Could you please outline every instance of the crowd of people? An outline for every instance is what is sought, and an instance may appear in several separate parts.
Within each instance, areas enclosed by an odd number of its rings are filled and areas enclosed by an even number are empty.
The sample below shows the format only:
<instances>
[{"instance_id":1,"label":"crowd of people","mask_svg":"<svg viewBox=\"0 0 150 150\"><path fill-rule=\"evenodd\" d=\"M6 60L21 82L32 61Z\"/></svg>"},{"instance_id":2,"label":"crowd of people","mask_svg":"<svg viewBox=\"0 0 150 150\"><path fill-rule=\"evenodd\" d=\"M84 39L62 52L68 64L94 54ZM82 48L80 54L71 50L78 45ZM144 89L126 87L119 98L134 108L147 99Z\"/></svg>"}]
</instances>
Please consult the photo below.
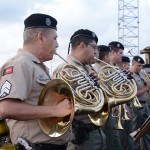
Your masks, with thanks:
<instances>
[{"instance_id":1,"label":"crowd of people","mask_svg":"<svg viewBox=\"0 0 150 150\"><path fill-rule=\"evenodd\" d=\"M98 37L94 32L88 29L80 29L74 32L70 39L69 44L68 55L65 62L60 64L54 71L52 76L49 75L49 69L45 66L44 62L52 60L55 53L59 45L57 41L57 20L48 14L32 14L24 20L23 48L18 51L17 55L11 58L1 66L0 73L0 85L1 89L0 94L0 117L5 120L9 128L9 133L12 144L15 145L15 149L21 150L29 148L36 150L150 150L150 133L145 134L140 140L140 142L134 141L130 135L130 133L141 127L144 122L150 115L150 79L148 79L148 74L150 69L150 65L145 64L143 58L135 55L131 61L129 57L123 55L124 45L117 41L112 41L106 45L98 45ZM101 101L101 105L105 105L107 108L105 112L107 113L105 121L98 125L92 122L90 115L89 117L90 112L86 110L81 113L74 112L73 120L65 133L56 137L50 136L44 133L39 123L39 119L52 118L63 118L71 114L72 110L76 111L76 97L73 103L69 97L64 97L62 101L53 105L39 105L39 99L42 89L52 80L58 78L59 71L68 64L72 65L80 70L80 74L90 81L92 87L98 92L98 94L104 95ZM140 109L136 107L130 102L110 108L107 104L107 96L102 92L100 92L101 86L99 82L102 78L98 75L102 67L108 65L109 65L115 68L119 68L130 75L136 84L137 91L136 95L141 105ZM118 106L127 113L128 119L122 121L123 130L115 129L117 118L112 115L117 115ZM66 71L69 73L63 72L62 73L63 78L66 74L71 74L79 80L83 78L70 68ZM84 82L80 82L80 86L85 89L79 93L84 97L88 95L88 87ZM97 118L99 116L97 123L101 118L101 111L103 107L98 112ZM18 143L18 138L22 138L25 143ZM78 109L85 109L85 104L82 108ZM53 96L53 101L57 101L56 100ZM76 86L77 82L72 86ZM94 93L91 97L91 98L94 97Z\"/></svg>"}]
</instances>

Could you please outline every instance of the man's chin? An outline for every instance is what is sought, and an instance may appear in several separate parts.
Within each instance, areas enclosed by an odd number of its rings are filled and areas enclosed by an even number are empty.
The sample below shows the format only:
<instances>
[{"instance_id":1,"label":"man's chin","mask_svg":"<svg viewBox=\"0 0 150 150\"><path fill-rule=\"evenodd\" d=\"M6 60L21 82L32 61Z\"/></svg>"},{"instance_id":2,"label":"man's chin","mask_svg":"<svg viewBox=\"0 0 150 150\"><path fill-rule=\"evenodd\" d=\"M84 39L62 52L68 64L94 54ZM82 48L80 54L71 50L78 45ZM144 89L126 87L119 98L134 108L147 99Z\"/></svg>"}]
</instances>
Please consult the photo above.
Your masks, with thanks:
<instances>
[{"instance_id":1,"label":"man's chin","mask_svg":"<svg viewBox=\"0 0 150 150\"><path fill-rule=\"evenodd\" d=\"M49 61L53 59L53 56L51 56L47 58L42 62L45 62Z\"/></svg>"}]
</instances>

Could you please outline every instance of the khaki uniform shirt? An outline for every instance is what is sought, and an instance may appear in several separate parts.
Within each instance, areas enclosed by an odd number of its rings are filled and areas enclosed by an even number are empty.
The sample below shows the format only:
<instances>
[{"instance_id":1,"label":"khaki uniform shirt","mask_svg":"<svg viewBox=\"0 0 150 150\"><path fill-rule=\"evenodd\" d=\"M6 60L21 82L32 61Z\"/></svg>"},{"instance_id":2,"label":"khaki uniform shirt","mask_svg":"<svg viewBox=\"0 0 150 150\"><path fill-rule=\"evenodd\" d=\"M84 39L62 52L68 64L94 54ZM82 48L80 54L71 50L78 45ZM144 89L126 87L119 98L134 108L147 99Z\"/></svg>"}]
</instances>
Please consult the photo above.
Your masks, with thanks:
<instances>
[{"instance_id":1,"label":"khaki uniform shirt","mask_svg":"<svg viewBox=\"0 0 150 150\"><path fill-rule=\"evenodd\" d=\"M147 82L145 74L141 71L140 70L139 76L137 73L133 73L133 75L132 75L135 80L135 81L137 85L137 90L140 90L146 86L146 82ZM147 103L149 99L149 95L147 91L142 94L143 95L138 96L139 101L147 101Z\"/></svg>"},{"instance_id":2,"label":"khaki uniform shirt","mask_svg":"<svg viewBox=\"0 0 150 150\"><path fill-rule=\"evenodd\" d=\"M100 63L95 63L93 66L96 72L98 73L102 70L100 69L105 65L103 65Z\"/></svg>"},{"instance_id":3,"label":"khaki uniform shirt","mask_svg":"<svg viewBox=\"0 0 150 150\"><path fill-rule=\"evenodd\" d=\"M28 52L23 50L20 50L16 56L9 60L4 64L0 70L0 75L1 79L0 86L1 89L0 94L0 100L5 100L5 98L14 98L19 99L24 102L33 105L38 105L39 96L42 90L46 83L48 83L50 80L49 72L47 67L36 58L35 56ZM57 138L52 138L46 135L41 129L37 119L25 121L21 121L10 119L6 120L10 130L10 134L12 142L15 144L17 143L17 137L21 137L25 138L31 142L34 143L46 143L63 144L71 140L69 134L70 131L62 136Z\"/></svg>"},{"instance_id":4,"label":"khaki uniform shirt","mask_svg":"<svg viewBox=\"0 0 150 150\"><path fill-rule=\"evenodd\" d=\"M150 68L143 68L144 72L146 73L150 73ZM150 91L148 91L149 97L148 104L150 108ZM149 74L147 78L146 78L149 83L150 81L150 76Z\"/></svg>"},{"instance_id":5,"label":"khaki uniform shirt","mask_svg":"<svg viewBox=\"0 0 150 150\"><path fill-rule=\"evenodd\" d=\"M92 70L91 66L83 64L77 60L77 59L70 55L67 57L67 61L70 65L71 64L77 67L78 68L79 68L85 72L85 73L89 74L94 71ZM76 118L78 120L80 120L84 122L85 123L92 123L89 118L88 115L80 115L73 117ZM67 63L63 63L57 67L53 74L52 78L56 78L56 75L59 69L66 65Z\"/></svg>"}]
</instances>

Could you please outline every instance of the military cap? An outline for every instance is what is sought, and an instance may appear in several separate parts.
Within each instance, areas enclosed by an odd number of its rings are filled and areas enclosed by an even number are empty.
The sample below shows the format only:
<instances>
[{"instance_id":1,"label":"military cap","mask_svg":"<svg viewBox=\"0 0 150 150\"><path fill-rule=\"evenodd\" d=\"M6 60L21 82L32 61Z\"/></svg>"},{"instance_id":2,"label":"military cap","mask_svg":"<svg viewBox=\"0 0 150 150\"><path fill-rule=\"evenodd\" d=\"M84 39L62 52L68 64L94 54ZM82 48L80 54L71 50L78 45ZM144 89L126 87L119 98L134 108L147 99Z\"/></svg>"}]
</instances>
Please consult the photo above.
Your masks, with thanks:
<instances>
[{"instance_id":1,"label":"military cap","mask_svg":"<svg viewBox=\"0 0 150 150\"><path fill-rule=\"evenodd\" d=\"M57 29L56 24L57 26L57 20L51 16L45 14L35 13L36 14L32 14L29 16L24 20L25 30L31 28L52 28L56 30Z\"/></svg>"},{"instance_id":2,"label":"military cap","mask_svg":"<svg viewBox=\"0 0 150 150\"><path fill-rule=\"evenodd\" d=\"M98 45L98 51L101 52L107 52L111 51L110 47L109 47L105 45Z\"/></svg>"},{"instance_id":3,"label":"military cap","mask_svg":"<svg viewBox=\"0 0 150 150\"><path fill-rule=\"evenodd\" d=\"M145 63L143 59L144 58L142 58L139 56L134 56L133 59L134 60L139 63L142 64L144 64Z\"/></svg>"},{"instance_id":4,"label":"military cap","mask_svg":"<svg viewBox=\"0 0 150 150\"><path fill-rule=\"evenodd\" d=\"M130 63L130 61L129 57L126 56L122 56L122 62Z\"/></svg>"},{"instance_id":5,"label":"military cap","mask_svg":"<svg viewBox=\"0 0 150 150\"><path fill-rule=\"evenodd\" d=\"M146 64L142 66L144 67L142 68L150 68L150 64Z\"/></svg>"},{"instance_id":6,"label":"military cap","mask_svg":"<svg viewBox=\"0 0 150 150\"><path fill-rule=\"evenodd\" d=\"M97 43L98 42L98 38L95 33L87 29L81 29L77 31L71 36L70 41L71 42L77 37L81 36L85 36L93 40Z\"/></svg>"},{"instance_id":7,"label":"military cap","mask_svg":"<svg viewBox=\"0 0 150 150\"><path fill-rule=\"evenodd\" d=\"M119 43L121 42L115 41L113 41L109 43L108 46L111 47L120 49L124 50L124 48L123 44Z\"/></svg>"}]
</instances>

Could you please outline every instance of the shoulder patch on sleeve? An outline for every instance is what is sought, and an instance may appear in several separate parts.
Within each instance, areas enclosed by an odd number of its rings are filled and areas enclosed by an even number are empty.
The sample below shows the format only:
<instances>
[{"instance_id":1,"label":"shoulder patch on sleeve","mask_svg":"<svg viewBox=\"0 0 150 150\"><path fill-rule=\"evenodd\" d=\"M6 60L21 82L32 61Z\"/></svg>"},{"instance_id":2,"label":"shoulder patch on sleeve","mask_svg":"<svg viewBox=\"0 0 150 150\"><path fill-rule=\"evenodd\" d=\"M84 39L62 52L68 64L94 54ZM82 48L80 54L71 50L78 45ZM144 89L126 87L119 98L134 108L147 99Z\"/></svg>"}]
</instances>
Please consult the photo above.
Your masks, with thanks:
<instances>
[{"instance_id":1,"label":"shoulder patch on sleeve","mask_svg":"<svg viewBox=\"0 0 150 150\"><path fill-rule=\"evenodd\" d=\"M13 72L13 66L10 66L8 67L4 70L3 75L12 74Z\"/></svg>"},{"instance_id":2,"label":"shoulder patch on sleeve","mask_svg":"<svg viewBox=\"0 0 150 150\"><path fill-rule=\"evenodd\" d=\"M2 86L1 87L0 94L0 98L7 97L5 96L9 95L11 88L12 84L6 80Z\"/></svg>"}]
</instances>

